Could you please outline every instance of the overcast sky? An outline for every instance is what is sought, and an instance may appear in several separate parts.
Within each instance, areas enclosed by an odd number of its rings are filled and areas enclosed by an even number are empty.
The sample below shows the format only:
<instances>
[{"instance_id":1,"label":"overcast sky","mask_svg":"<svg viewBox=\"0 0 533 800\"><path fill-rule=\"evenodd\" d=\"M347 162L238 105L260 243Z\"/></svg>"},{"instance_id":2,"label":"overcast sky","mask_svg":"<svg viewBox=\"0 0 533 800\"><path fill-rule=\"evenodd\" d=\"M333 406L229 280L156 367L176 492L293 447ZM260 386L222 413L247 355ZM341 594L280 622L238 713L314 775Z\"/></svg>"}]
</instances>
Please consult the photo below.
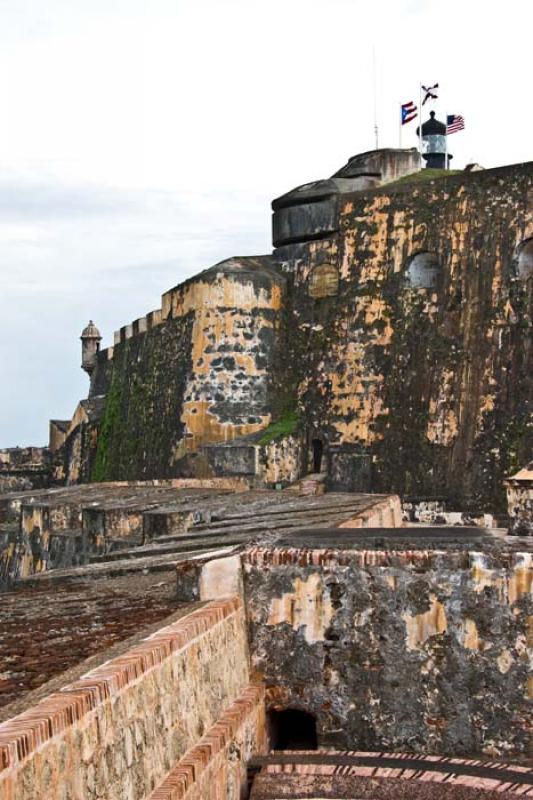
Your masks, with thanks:
<instances>
[{"instance_id":1,"label":"overcast sky","mask_svg":"<svg viewBox=\"0 0 533 800\"><path fill-rule=\"evenodd\" d=\"M79 333L91 317L104 335L103 347L112 342L112 331L159 306L161 293L195 272L232 255L264 253L270 251L270 200L296 185L332 174L352 155L374 147L372 53L375 46L377 69L377 108L381 146L398 146L398 103L417 99L419 81L441 84L441 99L434 110L464 115L467 128L449 141L455 167L474 160L487 167L532 160L531 43L532 3L528 0L447 0L177 0L0 0L0 447L47 443L48 418L70 418L78 400L86 395L89 380L81 370ZM415 145L415 122L404 130L404 146Z\"/></svg>"}]
</instances>

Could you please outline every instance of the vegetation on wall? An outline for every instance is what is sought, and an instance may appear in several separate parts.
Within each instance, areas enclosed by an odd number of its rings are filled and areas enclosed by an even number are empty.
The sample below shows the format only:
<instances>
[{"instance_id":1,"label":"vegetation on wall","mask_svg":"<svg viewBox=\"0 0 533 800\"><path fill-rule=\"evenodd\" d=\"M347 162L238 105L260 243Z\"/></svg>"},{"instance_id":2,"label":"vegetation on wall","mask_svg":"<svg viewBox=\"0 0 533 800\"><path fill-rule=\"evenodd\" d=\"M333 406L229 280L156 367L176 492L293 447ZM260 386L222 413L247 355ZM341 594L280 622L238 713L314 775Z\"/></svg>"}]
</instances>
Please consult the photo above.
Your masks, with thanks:
<instances>
[{"instance_id":1,"label":"vegetation on wall","mask_svg":"<svg viewBox=\"0 0 533 800\"><path fill-rule=\"evenodd\" d=\"M170 320L146 333L131 338L115 347L111 380L100 425L95 460L90 474L93 481L142 479L168 477L176 474L175 450L183 434L181 413L186 382L190 369L192 319L187 318Z\"/></svg>"},{"instance_id":2,"label":"vegetation on wall","mask_svg":"<svg viewBox=\"0 0 533 800\"><path fill-rule=\"evenodd\" d=\"M278 420L270 424L264 431L258 443L262 446L266 445L274 441L278 441L297 432L300 421L299 414L295 411L286 411Z\"/></svg>"}]
</instances>

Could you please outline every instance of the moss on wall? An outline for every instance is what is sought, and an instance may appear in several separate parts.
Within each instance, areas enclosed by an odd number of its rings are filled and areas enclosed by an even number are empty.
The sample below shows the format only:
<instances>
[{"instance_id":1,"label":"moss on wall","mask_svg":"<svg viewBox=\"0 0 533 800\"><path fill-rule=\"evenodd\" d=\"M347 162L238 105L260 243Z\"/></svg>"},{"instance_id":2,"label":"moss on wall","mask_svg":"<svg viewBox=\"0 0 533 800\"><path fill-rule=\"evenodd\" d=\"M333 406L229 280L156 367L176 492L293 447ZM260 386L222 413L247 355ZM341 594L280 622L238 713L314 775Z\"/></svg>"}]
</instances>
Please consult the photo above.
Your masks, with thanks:
<instances>
[{"instance_id":1,"label":"moss on wall","mask_svg":"<svg viewBox=\"0 0 533 800\"><path fill-rule=\"evenodd\" d=\"M110 383L100 424L96 454L91 473L91 481L168 477L178 473L179 467L174 456L175 449L183 435L183 425L180 418L186 381L191 369L191 342L192 314L182 318L171 320L141 335L128 339L115 347Z\"/></svg>"},{"instance_id":2,"label":"moss on wall","mask_svg":"<svg viewBox=\"0 0 533 800\"><path fill-rule=\"evenodd\" d=\"M517 280L515 258L517 244L533 234L532 165L519 166L470 174L449 174L440 180L400 182L372 192L355 194L344 199L338 236L302 247L295 269L292 318L284 358L298 373L298 396L304 423L311 435L319 434L328 446L359 447L374 461L373 489L411 494L438 494L463 507L503 510L505 503L502 481L511 470L528 460L533 446L533 349L531 345L533 286ZM337 265L340 276L338 296L323 304L308 297L307 278L313 267L325 262ZM420 251L435 254L440 265L437 286L415 290L409 282L409 260Z\"/></svg>"},{"instance_id":3,"label":"moss on wall","mask_svg":"<svg viewBox=\"0 0 533 800\"><path fill-rule=\"evenodd\" d=\"M295 411L287 411L277 420L268 426L259 440L258 444L263 446L275 441L279 441L285 437L293 435L297 430L299 423L299 414Z\"/></svg>"}]
</instances>

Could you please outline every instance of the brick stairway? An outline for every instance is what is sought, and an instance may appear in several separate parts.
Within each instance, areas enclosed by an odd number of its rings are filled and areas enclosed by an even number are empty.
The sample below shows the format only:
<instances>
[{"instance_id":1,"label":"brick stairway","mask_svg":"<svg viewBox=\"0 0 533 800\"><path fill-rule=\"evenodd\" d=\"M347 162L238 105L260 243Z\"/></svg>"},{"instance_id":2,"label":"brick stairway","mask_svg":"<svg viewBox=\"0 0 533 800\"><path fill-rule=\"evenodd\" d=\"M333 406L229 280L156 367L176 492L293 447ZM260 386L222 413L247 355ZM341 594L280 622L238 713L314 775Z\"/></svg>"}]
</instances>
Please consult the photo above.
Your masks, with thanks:
<instances>
[{"instance_id":1,"label":"brick stairway","mask_svg":"<svg viewBox=\"0 0 533 800\"><path fill-rule=\"evenodd\" d=\"M289 752L273 752L270 756L255 759L248 767L252 781L250 800L344 800L350 798L354 800L505 800L533 797L533 769L520 765L489 761L408 754L325 751Z\"/></svg>"}]
</instances>

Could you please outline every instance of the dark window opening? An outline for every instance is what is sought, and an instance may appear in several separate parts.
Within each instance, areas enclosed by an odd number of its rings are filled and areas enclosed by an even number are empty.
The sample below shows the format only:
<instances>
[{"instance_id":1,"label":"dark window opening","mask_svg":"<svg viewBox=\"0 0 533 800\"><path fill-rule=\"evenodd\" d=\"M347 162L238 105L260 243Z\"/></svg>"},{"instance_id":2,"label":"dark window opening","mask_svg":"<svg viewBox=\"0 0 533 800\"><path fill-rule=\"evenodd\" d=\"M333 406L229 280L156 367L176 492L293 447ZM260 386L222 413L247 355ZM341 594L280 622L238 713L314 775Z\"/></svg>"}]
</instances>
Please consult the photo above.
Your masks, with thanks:
<instances>
[{"instance_id":1,"label":"dark window opening","mask_svg":"<svg viewBox=\"0 0 533 800\"><path fill-rule=\"evenodd\" d=\"M270 746L270 750L317 750L317 741L316 718L311 714L300 710L288 709L280 711L270 711L268 717L268 729Z\"/></svg>"},{"instance_id":2,"label":"dark window opening","mask_svg":"<svg viewBox=\"0 0 533 800\"><path fill-rule=\"evenodd\" d=\"M319 439L312 439L313 461L313 473L320 473L321 469L323 453L323 442Z\"/></svg>"},{"instance_id":3,"label":"dark window opening","mask_svg":"<svg viewBox=\"0 0 533 800\"><path fill-rule=\"evenodd\" d=\"M407 271L408 281L413 289L434 289L438 288L440 269L438 260L435 254L428 252L420 252L414 256L411 260Z\"/></svg>"},{"instance_id":4,"label":"dark window opening","mask_svg":"<svg viewBox=\"0 0 533 800\"><path fill-rule=\"evenodd\" d=\"M524 282L529 280L533 275L533 239L528 239L520 245L518 259L518 277Z\"/></svg>"}]
</instances>

